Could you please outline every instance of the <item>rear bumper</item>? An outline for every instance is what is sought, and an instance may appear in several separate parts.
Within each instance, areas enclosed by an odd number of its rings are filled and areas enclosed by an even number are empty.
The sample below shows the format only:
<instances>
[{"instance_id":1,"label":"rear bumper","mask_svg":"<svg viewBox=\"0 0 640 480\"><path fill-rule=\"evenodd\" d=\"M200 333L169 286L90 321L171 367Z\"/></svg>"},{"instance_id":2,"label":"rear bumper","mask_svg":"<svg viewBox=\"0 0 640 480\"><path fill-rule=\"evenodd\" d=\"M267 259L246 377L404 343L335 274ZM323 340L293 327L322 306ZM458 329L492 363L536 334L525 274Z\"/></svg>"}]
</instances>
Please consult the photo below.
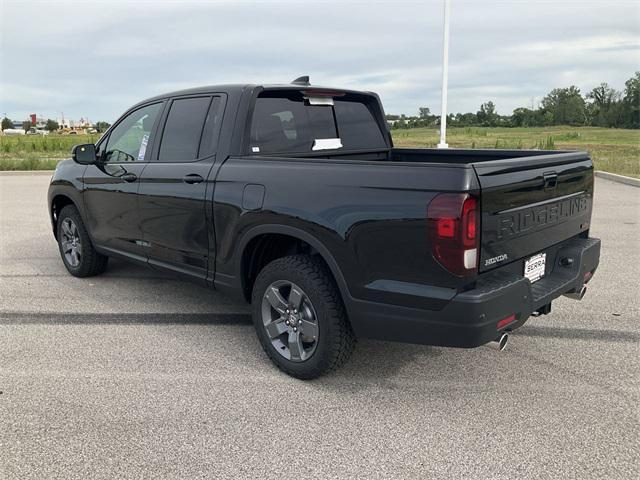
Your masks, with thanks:
<instances>
[{"instance_id":1,"label":"rear bumper","mask_svg":"<svg viewBox=\"0 0 640 480\"><path fill-rule=\"evenodd\" d=\"M555 257L555 262L550 273L532 285L524 276L500 271L480 276L474 289L459 293L441 310L435 311L351 299L349 310L356 336L411 343L467 348L479 346L496 339L500 332L513 330L523 325L532 313L538 311L563 294L578 292L598 266L600 250L600 240L595 238L575 238L562 245ZM515 314L515 320L499 329L498 322Z\"/></svg>"}]
</instances>

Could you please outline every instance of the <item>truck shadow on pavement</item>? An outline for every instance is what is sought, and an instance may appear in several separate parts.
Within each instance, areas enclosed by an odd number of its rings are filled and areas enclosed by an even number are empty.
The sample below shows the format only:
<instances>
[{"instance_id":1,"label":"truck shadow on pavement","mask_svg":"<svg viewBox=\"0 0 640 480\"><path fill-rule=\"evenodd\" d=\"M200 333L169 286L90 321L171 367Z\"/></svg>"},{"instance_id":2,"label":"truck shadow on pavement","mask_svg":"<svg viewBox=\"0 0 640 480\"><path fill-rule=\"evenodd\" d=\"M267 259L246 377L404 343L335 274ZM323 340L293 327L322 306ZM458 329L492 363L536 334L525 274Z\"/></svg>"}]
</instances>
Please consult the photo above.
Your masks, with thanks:
<instances>
[{"instance_id":1,"label":"truck shadow on pavement","mask_svg":"<svg viewBox=\"0 0 640 480\"><path fill-rule=\"evenodd\" d=\"M270 370L271 364L261 350L255 337L250 316L243 313L201 313L187 314L165 313L51 313L2 312L0 316L0 325L46 325L50 326L71 325L178 325L188 328L165 333L174 336L185 336L185 342L191 342L193 338L188 326L206 327L200 334L210 338L212 342L198 343L204 356L232 356L251 370ZM411 370L436 370L455 362L460 350L417 345L361 339L350 361L334 373L315 382L318 386L361 389L368 384L402 377L405 369L411 364ZM548 337L609 342L633 343L640 341L640 335L626 331L540 327L536 326L525 326L518 331L517 335L533 337ZM221 346L219 336L226 337L239 351L225 352L226 347ZM223 326L234 326L230 330Z\"/></svg>"},{"instance_id":2,"label":"truck shadow on pavement","mask_svg":"<svg viewBox=\"0 0 640 480\"><path fill-rule=\"evenodd\" d=\"M189 327L205 327L204 331L200 330L199 338L209 337L211 341L204 344L194 341L194 348L202 349L201 354L207 356L225 356L244 363L247 368L269 372L272 368L271 363L261 349L255 335L250 315L241 313L203 313L187 314L165 313L49 313L1 312L0 317L0 326L23 325L56 326L137 325L159 325ZM395 376L403 367L414 362L418 357L422 358L442 355L443 350L432 347L362 339L358 343L353 356L345 366L328 377L342 383L346 380L350 382L357 377L360 384ZM183 328L179 330L166 331L166 335L183 337L183 342L191 342L194 335ZM221 343L221 336L230 344L235 345L235 351L226 351L227 346Z\"/></svg>"},{"instance_id":3,"label":"truck shadow on pavement","mask_svg":"<svg viewBox=\"0 0 640 480\"><path fill-rule=\"evenodd\" d=\"M242 311L246 306L235 305L225 296L208 289L154 270L114 260L105 275L88 281L95 282L97 289L110 291L113 282L132 280L148 281L148 285L136 285L143 291L153 291L161 281L171 280L172 288L161 300L167 308L193 300L206 309L224 306L223 310L237 310L227 312L167 313L142 312L138 313L94 313L0 312L0 325L152 325L211 326L205 330L213 341L211 345L201 345L204 354L223 355L223 352L212 347L219 333L233 339L232 343L239 347L242 352L235 352L236 361L246 361L246 367L260 369L269 368L271 364L260 349L254 334L250 315ZM439 357L444 364L455 363L456 349L446 349L435 347L361 339L358 343L355 353L349 362L339 370L317 382L330 388L334 384L352 384L354 389L360 389L365 384L401 376L408 365L413 365L412 370L426 368L438 368L441 362L432 362ZM521 336L626 343L640 342L640 334L629 331L546 327L526 324L515 334ZM240 328L223 329L222 326L236 326ZM185 335L184 330L170 334Z\"/></svg>"},{"instance_id":4,"label":"truck shadow on pavement","mask_svg":"<svg viewBox=\"0 0 640 480\"><path fill-rule=\"evenodd\" d=\"M78 325L119 324L142 325L146 324L207 325L243 325L252 326L252 321L250 315L245 313L106 313L56 313L6 312L0 312L0 325L32 324L51 325ZM595 340L607 342L617 342L634 343L640 341L640 333L616 330L530 326L526 325L516 331L516 335L523 336L583 340ZM377 345L402 345L406 349L420 346L409 344L399 344L381 341L373 343Z\"/></svg>"}]
</instances>

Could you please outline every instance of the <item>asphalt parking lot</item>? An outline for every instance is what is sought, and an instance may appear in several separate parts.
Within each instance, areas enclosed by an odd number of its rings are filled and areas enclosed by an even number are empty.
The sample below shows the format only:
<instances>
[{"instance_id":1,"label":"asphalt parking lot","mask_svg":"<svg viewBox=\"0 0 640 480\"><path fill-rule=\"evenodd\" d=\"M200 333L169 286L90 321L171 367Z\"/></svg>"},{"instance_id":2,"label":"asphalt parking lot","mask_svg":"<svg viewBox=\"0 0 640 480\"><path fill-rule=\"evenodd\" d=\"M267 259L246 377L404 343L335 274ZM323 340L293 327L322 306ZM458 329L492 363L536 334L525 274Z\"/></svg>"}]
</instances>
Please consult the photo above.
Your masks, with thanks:
<instances>
[{"instance_id":1,"label":"asphalt parking lot","mask_svg":"<svg viewBox=\"0 0 640 480\"><path fill-rule=\"evenodd\" d=\"M288 378L273 367L260 348L244 306L202 287L114 260L104 276L78 280L65 272L45 212L48 176L0 176L0 478L325 478L453 478L484 479L529 478L638 478L640 458L639 391L640 291L637 272L640 265L640 189L597 178L592 235L603 238L601 265L582 303L560 298L549 316L535 318L511 337L507 350L499 353L488 347L460 350L361 340L350 363L332 375L308 383Z\"/></svg>"}]
</instances>

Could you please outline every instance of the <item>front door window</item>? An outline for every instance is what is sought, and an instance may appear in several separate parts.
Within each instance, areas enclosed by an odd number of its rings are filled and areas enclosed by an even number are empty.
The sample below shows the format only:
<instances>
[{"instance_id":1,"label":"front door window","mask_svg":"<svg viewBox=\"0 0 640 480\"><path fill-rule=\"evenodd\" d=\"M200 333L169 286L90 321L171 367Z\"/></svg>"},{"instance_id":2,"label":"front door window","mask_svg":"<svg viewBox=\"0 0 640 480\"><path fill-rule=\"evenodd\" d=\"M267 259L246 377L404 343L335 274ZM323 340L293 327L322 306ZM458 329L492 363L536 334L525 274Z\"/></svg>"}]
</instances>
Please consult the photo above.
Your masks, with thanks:
<instances>
[{"instance_id":1,"label":"front door window","mask_svg":"<svg viewBox=\"0 0 640 480\"><path fill-rule=\"evenodd\" d=\"M161 108L161 102L143 107L133 112L124 118L110 133L104 153L103 161L107 163L144 162L147 151L147 147L152 129Z\"/></svg>"}]
</instances>

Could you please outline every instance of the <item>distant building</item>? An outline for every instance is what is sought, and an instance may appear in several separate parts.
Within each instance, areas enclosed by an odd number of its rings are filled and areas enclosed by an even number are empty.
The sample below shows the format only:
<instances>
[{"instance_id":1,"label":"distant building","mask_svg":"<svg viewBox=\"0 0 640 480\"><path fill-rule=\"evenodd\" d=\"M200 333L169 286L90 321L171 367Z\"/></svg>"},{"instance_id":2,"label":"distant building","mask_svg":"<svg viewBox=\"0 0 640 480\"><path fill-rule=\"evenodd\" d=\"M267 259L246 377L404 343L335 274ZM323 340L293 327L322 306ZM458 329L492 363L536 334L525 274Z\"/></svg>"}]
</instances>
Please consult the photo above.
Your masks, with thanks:
<instances>
[{"instance_id":1,"label":"distant building","mask_svg":"<svg viewBox=\"0 0 640 480\"><path fill-rule=\"evenodd\" d=\"M75 120L64 117L60 117L55 120L58 124L59 129L69 131L73 130L79 133L86 133L95 128L94 126L88 118L82 117L78 120ZM34 113L30 113L25 119L19 120L12 120L14 126L16 130L22 129L23 123L28 120L36 130L45 130L49 118L38 115Z\"/></svg>"},{"instance_id":2,"label":"distant building","mask_svg":"<svg viewBox=\"0 0 640 480\"><path fill-rule=\"evenodd\" d=\"M80 120L74 120L62 117L62 118L55 119L59 125L60 129L80 129L89 128L93 126L91 122L83 117L80 118Z\"/></svg>"},{"instance_id":3,"label":"distant building","mask_svg":"<svg viewBox=\"0 0 640 480\"><path fill-rule=\"evenodd\" d=\"M34 126L38 129L44 129L46 125L46 119L42 117L39 117L35 114L33 113L29 115L32 126Z\"/></svg>"},{"instance_id":4,"label":"distant building","mask_svg":"<svg viewBox=\"0 0 640 480\"><path fill-rule=\"evenodd\" d=\"M25 135L26 132L22 128L18 128L16 129L7 129L3 130L3 134L8 136L17 135Z\"/></svg>"}]
</instances>

